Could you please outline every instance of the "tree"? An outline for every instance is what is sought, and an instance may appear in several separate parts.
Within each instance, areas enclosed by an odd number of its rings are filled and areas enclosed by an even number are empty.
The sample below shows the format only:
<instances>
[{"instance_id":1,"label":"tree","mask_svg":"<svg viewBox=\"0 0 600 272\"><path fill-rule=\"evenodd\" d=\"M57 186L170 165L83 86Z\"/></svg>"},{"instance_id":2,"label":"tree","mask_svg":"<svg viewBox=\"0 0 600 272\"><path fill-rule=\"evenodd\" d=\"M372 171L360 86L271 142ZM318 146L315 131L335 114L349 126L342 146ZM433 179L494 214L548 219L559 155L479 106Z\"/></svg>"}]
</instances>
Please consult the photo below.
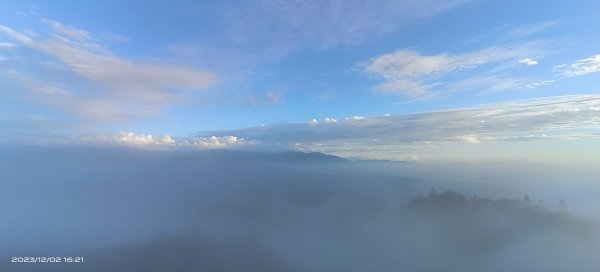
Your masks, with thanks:
<instances>
[{"instance_id":1,"label":"tree","mask_svg":"<svg viewBox=\"0 0 600 272\"><path fill-rule=\"evenodd\" d=\"M430 192L430 196L432 196L436 195L436 192L434 187L432 185Z\"/></svg>"},{"instance_id":2,"label":"tree","mask_svg":"<svg viewBox=\"0 0 600 272\"><path fill-rule=\"evenodd\" d=\"M526 195L524 196L524 200L526 203L530 203L530 199L528 195Z\"/></svg>"}]
</instances>

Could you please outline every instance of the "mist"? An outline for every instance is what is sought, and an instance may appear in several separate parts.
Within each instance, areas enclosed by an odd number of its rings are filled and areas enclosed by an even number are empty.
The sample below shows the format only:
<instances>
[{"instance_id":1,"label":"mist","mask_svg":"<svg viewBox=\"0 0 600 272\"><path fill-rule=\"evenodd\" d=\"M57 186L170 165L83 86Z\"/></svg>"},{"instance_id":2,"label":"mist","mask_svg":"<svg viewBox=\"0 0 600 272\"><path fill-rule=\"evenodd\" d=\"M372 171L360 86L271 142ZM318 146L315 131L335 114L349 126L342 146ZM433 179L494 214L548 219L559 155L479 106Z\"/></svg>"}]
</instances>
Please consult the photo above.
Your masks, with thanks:
<instances>
[{"instance_id":1,"label":"mist","mask_svg":"<svg viewBox=\"0 0 600 272\"><path fill-rule=\"evenodd\" d=\"M121 148L37 147L2 147L0 158L0 271L539 271L598 271L600 263L596 253L600 251L600 232L599 228L597 170L584 166L523 163L441 163L374 161L353 161L319 153L263 153L239 151L148 151ZM10 259L17 256L83 256L84 263L11 263Z\"/></svg>"}]
</instances>

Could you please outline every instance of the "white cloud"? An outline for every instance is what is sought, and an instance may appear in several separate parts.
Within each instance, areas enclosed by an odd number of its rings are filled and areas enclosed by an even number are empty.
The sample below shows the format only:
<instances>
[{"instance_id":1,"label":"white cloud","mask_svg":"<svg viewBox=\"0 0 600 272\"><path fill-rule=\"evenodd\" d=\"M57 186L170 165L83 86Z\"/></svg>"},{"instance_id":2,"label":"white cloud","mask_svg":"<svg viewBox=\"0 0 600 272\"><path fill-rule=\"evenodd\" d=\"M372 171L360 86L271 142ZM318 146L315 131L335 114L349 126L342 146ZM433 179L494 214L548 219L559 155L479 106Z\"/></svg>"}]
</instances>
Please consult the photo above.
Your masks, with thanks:
<instances>
[{"instance_id":1,"label":"white cloud","mask_svg":"<svg viewBox=\"0 0 600 272\"><path fill-rule=\"evenodd\" d=\"M366 117L360 116L350 116L352 117L348 117L344 118L344 120L349 121L355 121L362 120L366 119Z\"/></svg>"},{"instance_id":2,"label":"white cloud","mask_svg":"<svg viewBox=\"0 0 600 272\"><path fill-rule=\"evenodd\" d=\"M572 77L584 75L597 72L600 72L600 54L586 58L578 60L573 63L568 65L559 65L555 66L555 69L563 72L563 75L567 77Z\"/></svg>"},{"instance_id":3,"label":"white cloud","mask_svg":"<svg viewBox=\"0 0 600 272\"><path fill-rule=\"evenodd\" d=\"M32 66L52 70L34 77L17 70L5 74L9 79L38 94L36 102L48 105L71 112L83 121L123 121L154 116L167 106L188 102L191 92L209 88L215 82L215 75L205 70L159 62L141 63L114 55L88 32L71 26L65 26L55 21L43 20L53 29L45 36L32 37L0 24L0 34L4 34L30 50L45 54L47 59L36 57L25 60ZM52 76L60 73L63 76Z\"/></svg>"},{"instance_id":4,"label":"white cloud","mask_svg":"<svg viewBox=\"0 0 600 272\"><path fill-rule=\"evenodd\" d=\"M132 132L121 132L115 135L89 135L81 137L81 140L88 144L122 145L131 147L144 148L153 148L170 149L174 148L213 149L233 149L242 148L257 144L257 141L247 140L232 135L203 137L179 138L175 138L169 135L158 136L150 134L136 134Z\"/></svg>"},{"instance_id":5,"label":"white cloud","mask_svg":"<svg viewBox=\"0 0 600 272\"><path fill-rule=\"evenodd\" d=\"M521 64L525 64L530 66L535 65L539 64L537 63L539 62L535 60L530 58L524 58L517 61Z\"/></svg>"},{"instance_id":6,"label":"white cloud","mask_svg":"<svg viewBox=\"0 0 600 272\"><path fill-rule=\"evenodd\" d=\"M214 75L205 71L167 64L139 63L117 57L109 53L97 52L88 48L99 46L98 44L87 44L79 45L60 39L38 44L35 48L41 51L54 56L66 64L68 69L86 78L113 89L118 92L132 92L161 94L162 93L169 93L164 89L173 88L190 89L194 90L203 89L211 85L214 80Z\"/></svg>"},{"instance_id":7,"label":"white cloud","mask_svg":"<svg viewBox=\"0 0 600 272\"><path fill-rule=\"evenodd\" d=\"M132 132L122 132L116 135L116 140L120 143L131 145L138 145L142 146L151 145L161 145L159 146L167 145L171 145L175 144L175 140L169 135L164 135L163 137L159 137L148 134L143 134L137 135Z\"/></svg>"},{"instance_id":8,"label":"white cloud","mask_svg":"<svg viewBox=\"0 0 600 272\"><path fill-rule=\"evenodd\" d=\"M328 118L328 117L324 119L324 122L327 123L337 123L338 121L339 120L332 118Z\"/></svg>"},{"instance_id":9,"label":"white cloud","mask_svg":"<svg viewBox=\"0 0 600 272\"><path fill-rule=\"evenodd\" d=\"M456 139L467 142L468 143L479 143L479 139L476 134L471 134L469 135L460 135L455 137Z\"/></svg>"},{"instance_id":10,"label":"white cloud","mask_svg":"<svg viewBox=\"0 0 600 272\"><path fill-rule=\"evenodd\" d=\"M203 149L226 149L239 147L254 144L257 142L253 141L248 141L242 138L239 138L235 136L212 136L207 138L195 138L189 141L192 145L192 146Z\"/></svg>"},{"instance_id":11,"label":"white cloud","mask_svg":"<svg viewBox=\"0 0 600 272\"><path fill-rule=\"evenodd\" d=\"M420 98L432 95L432 87L442 84L439 79L452 73L477 68L489 64L497 64L496 68L489 71L496 73L510 67L504 63L517 62L533 65L538 63L534 60L523 56L530 55L537 55L544 51L543 44L535 42L520 44L491 47L467 53L453 55L445 53L434 55L423 55L415 51L402 49L392 53L381 55L372 59L365 67L367 73L385 81L375 88L379 91L385 93L400 93L413 97Z\"/></svg>"}]
</instances>

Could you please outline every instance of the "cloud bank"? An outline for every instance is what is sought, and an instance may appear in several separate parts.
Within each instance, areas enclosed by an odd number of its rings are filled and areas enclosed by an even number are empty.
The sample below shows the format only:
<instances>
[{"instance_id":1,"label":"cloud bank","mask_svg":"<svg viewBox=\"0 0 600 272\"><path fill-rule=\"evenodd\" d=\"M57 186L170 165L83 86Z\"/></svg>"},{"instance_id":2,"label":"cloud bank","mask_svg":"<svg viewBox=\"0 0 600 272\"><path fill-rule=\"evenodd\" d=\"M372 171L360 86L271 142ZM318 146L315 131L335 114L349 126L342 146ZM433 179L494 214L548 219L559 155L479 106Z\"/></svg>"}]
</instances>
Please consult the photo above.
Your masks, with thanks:
<instances>
[{"instance_id":1,"label":"cloud bank","mask_svg":"<svg viewBox=\"0 0 600 272\"><path fill-rule=\"evenodd\" d=\"M339 119L334 122L329 117L320 122L315 119L306 123L296 123L278 124L238 130L221 132L216 134L236 135L266 143L299 147L304 150L318 151L346 156L351 155L375 158L380 157L403 159L425 150L434 151L438 145L458 143L475 144L487 144L515 142L528 142L532 140L549 140L598 139L600 128L600 96L565 96L515 102L464 109L391 116L369 117ZM520 153L516 147L515 152Z\"/></svg>"},{"instance_id":2,"label":"cloud bank","mask_svg":"<svg viewBox=\"0 0 600 272\"><path fill-rule=\"evenodd\" d=\"M115 135L100 134L94 135L87 135L71 140L71 144L113 145L137 148L152 149L242 149L251 147L259 143L254 140L248 140L231 135L203 137L174 137L168 134L160 136L149 134L137 134L133 132L121 132Z\"/></svg>"}]
</instances>

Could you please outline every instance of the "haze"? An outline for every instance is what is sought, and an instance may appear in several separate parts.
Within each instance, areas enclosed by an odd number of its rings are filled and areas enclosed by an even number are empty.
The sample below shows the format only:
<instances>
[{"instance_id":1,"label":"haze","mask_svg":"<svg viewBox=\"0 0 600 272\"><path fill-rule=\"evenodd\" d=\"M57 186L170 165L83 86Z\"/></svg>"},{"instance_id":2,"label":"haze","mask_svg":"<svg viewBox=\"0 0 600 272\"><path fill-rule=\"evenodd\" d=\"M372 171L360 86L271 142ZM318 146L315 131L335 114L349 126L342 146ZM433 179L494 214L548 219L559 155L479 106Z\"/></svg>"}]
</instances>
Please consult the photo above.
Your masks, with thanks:
<instances>
[{"instance_id":1,"label":"haze","mask_svg":"<svg viewBox=\"0 0 600 272\"><path fill-rule=\"evenodd\" d=\"M553 3L546 1L431 0L369 1L113 1L7 1L0 11L0 271L564 271L600 271L600 180L600 34L596 24L600 2L588 0ZM83 257L84 263L27 263L25 257Z\"/></svg>"}]
</instances>

